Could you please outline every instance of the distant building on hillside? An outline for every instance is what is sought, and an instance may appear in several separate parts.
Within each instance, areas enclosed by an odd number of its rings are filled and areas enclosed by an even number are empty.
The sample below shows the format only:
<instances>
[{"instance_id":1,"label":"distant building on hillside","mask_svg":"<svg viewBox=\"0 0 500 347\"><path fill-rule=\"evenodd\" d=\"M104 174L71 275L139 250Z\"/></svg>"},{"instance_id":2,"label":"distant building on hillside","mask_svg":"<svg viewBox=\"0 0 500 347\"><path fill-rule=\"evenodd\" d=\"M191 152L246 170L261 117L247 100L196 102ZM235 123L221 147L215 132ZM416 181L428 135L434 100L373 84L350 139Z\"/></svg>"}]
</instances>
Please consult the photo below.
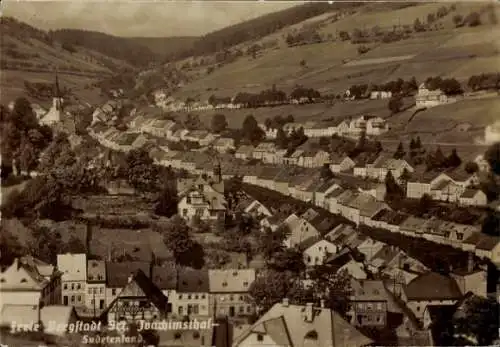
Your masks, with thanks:
<instances>
[{"instance_id":1,"label":"distant building on hillside","mask_svg":"<svg viewBox=\"0 0 500 347\"><path fill-rule=\"evenodd\" d=\"M388 99L392 97L392 92L388 91L372 91L370 94L370 99Z\"/></svg>"},{"instance_id":2,"label":"distant building on hillside","mask_svg":"<svg viewBox=\"0 0 500 347\"><path fill-rule=\"evenodd\" d=\"M419 87L418 92L416 96L416 105L417 109L428 108L437 106L445 104L456 101L454 98L449 98L443 91L439 89L433 90L428 89L424 82Z\"/></svg>"},{"instance_id":3,"label":"distant building on hillside","mask_svg":"<svg viewBox=\"0 0 500 347\"><path fill-rule=\"evenodd\" d=\"M44 125L51 127L56 131L65 133L72 134L76 132L76 123L74 117L69 113L64 111L64 100L60 91L59 84L58 76L56 73L55 80L55 85L53 94L54 94L52 106L46 114L39 118L39 124Z\"/></svg>"}]
</instances>

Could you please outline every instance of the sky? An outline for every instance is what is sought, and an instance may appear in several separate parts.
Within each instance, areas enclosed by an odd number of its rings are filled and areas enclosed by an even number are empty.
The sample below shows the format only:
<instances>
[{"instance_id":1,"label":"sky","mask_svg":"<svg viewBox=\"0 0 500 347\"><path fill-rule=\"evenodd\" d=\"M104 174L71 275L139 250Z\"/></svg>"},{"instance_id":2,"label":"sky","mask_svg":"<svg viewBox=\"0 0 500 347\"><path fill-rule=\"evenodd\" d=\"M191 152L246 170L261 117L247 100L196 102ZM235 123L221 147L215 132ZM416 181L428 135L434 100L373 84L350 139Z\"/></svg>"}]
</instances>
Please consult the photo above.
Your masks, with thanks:
<instances>
[{"instance_id":1,"label":"sky","mask_svg":"<svg viewBox=\"0 0 500 347\"><path fill-rule=\"evenodd\" d=\"M175 1L170 0L150 1L135 0L121 1L69 0L48 2L44 1L18 1L8 0L1 3L2 15L13 17L43 30L66 28L98 31L117 36L140 37L199 36L218 29L296 5L296 3L271 1L211 1L191 1L187 0Z\"/></svg>"}]
</instances>

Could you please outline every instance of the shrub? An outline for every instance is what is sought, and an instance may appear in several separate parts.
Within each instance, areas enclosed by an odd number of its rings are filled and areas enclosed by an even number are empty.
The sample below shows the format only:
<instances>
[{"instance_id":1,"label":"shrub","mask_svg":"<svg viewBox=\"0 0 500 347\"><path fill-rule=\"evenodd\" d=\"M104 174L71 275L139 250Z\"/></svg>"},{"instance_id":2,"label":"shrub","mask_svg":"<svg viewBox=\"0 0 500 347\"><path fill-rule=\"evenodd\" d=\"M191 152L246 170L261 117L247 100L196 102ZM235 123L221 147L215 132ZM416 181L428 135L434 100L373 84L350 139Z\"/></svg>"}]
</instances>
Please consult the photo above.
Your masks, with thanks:
<instances>
[{"instance_id":1,"label":"shrub","mask_svg":"<svg viewBox=\"0 0 500 347\"><path fill-rule=\"evenodd\" d=\"M361 45L360 47L359 45L357 49L359 54L363 54L367 53L370 49L370 48L364 45Z\"/></svg>"}]
</instances>

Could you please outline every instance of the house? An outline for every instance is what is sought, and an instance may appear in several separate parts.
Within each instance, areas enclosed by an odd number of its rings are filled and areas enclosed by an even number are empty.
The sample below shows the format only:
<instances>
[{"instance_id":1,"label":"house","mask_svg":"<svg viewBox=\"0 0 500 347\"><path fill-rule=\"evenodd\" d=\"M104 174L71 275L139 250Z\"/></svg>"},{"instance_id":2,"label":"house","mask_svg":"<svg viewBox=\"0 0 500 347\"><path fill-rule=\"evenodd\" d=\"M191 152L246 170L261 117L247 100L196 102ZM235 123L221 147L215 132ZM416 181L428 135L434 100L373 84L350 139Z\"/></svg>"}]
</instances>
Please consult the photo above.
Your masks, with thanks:
<instances>
[{"instance_id":1,"label":"house","mask_svg":"<svg viewBox=\"0 0 500 347\"><path fill-rule=\"evenodd\" d=\"M373 136L379 136L389 131L389 125L387 121L380 117L375 117L367 119L366 126L366 135Z\"/></svg>"},{"instance_id":2,"label":"house","mask_svg":"<svg viewBox=\"0 0 500 347\"><path fill-rule=\"evenodd\" d=\"M30 256L25 256L20 258L16 258L12 264L0 272L0 307L6 304L23 304L36 306L43 305L53 305L61 303L61 273L54 267Z\"/></svg>"},{"instance_id":3,"label":"house","mask_svg":"<svg viewBox=\"0 0 500 347\"><path fill-rule=\"evenodd\" d=\"M78 318L77 314L74 308L70 306L54 305L49 305L41 307L23 302L17 302L14 304L4 304L0 310L0 327L10 330L14 321L17 326L30 327L35 327L39 325L43 327L43 331L47 338L51 339L54 337L62 337L72 332L69 325L77 322ZM25 334L25 332L20 332L20 334Z\"/></svg>"},{"instance_id":4,"label":"house","mask_svg":"<svg viewBox=\"0 0 500 347\"><path fill-rule=\"evenodd\" d=\"M273 162L271 158L273 156L277 149L275 144L271 142L262 142L254 149L253 154L253 158L256 159L263 160L261 161L271 163Z\"/></svg>"},{"instance_id":5,"label":"house","mask_svg":"<svg viewBox=\"0 0 500 347\"><path fill-rule=\"evenodd\" d=\"M385 246L385 244L376 240L369 238L367 238L356 248L360 253L364 255L364 258L366 262L368 262L372 260L375 255Z\"/></svg>"},{"instance_id":6,"label":"house","mask_svg":"<svg viewBox=\"0 0 500 347\"><path fill-rule=\"evenodd\" d=\"M217 151L221 153L225 153L229 151L230 150L234 150L235 148L235 143L234 139L230 138L220 137L216 139L215 139L213 143L210 145Z\"/></svg>"},{"instance_id":7,"label":"house","mask_svg":"<svg viewBox=\"0 0 500 347\"><path fill-rule=\"evenodd\" d=\"M213 179L205 179L201 176L194 180L188 179L179 179L177 186L178 195L179 199L178 204L178 213L183 219L190 220L196 216L202 220L216 220L224 218L226 209L226 203L224 195L224 183L222 177L222 171L218 163L214 168Z\"/></svg>"},{"instance_id":8,"label":"house","mask_svg":"<svg viewBox=\"0 0 500 347\"><path fill-rule=\"evenodd\" d=\"M156 287L147 275L143 271L139 270L134 274L129 276L128 283L118 295L114 299L106 310L101 315L108 323L122 321L124 320L130 323L142 320L158 320L166 318L171 311L171 306L161 290Z\"/></svg>"},{"instance_id":9,"label":"house","mask_svg":"<svg viewBox=\"0 0 500 347\"><path fill-rule=\"evenodd\" d=\"M401 223L398 231L404 235L414 237L422 237L423 229L424 226L427 220L425 219L412 216L409 216L406 220Z\"/></svg>"},{"instance_id":10,"label":"house","mask_svg":"<svg viewBox=\"0 0 500 347\"><path fill-rule=\"evenodd\" d=\"M374 274L378 274L383 273L384 269L393 267L400 266L404 255L398 248L391 246L384 245L370 260L367 265L368 270L369 270Z\"/></svg>"},{"instance_id":11,"label":"house","mask_svg":"<svg viewBox=\"0 0 500 347\"><path fill-rule=\"evenodd\" d=\"M325 164L328 164L330 159L330 154L322 150L305 150L301 155L298 160L297 165L303 167L310 168L314 168L321 167Z\"/></svg>"},{"instance_id":12,"label":"house","mask_svg":"<svg viewBox=\"0 0 500 347\"><path fill-rule=\"evenodd\" d=\"M468 206L485 206L488 204L488 200L486 195L483 191L479 189L468 188L460 195L459 200L460 204Z\"/></svg>"},{"instance_id":13,"label":"house","mask_svg":"<svg viewBox=\"0 0 500 347\"><path fill-rule=\"evenodd\" d=\"M86 299L87 266L87 258L86 254L76 254L66 253L66 254L57 254L57 267L62 274L62 290L61 292L63 305L68 305L78 307L85 307Z\"/></svg>"},{"instance_id":14,"label":"house","mask_svg":"<svg viewBox=\"0 0 500 347\"><path fill-rule=\"evenodd\" d=\"M434 107L448 103L452 101L443 91L439 89L433 90L428 89L425 83L422 83L419 87L417 95L415 96L415 100L417 109Z\"/></svg>"},{"instance_id":15,"label":"house","mask_svg":"<svg viewBox=\"0 0 500 347\"><path fill-rule=\"evenodd\" d=\"M177 290L177 296L173 310L173 311L178 318L197 316L207 317L207 316L211 315L210 308L210 301L209 296L210 288L209 275L208 270L199 270L188 268L178 269Z\"/></svg>"},{"instance_id":16,"label":"house","mask_svg":"<svg viewBox=\"0 0 500 347\"><path fill-rule=\"evenodd\" d=\"M269 217L273 215L271 211L261 203L259 201L255 200L254 199L244 210L245 213L257 216L264 216Z\"/></svg>"},{"instance_id":17,"label":"house","mask_svg":"<svg viewBox=\"0 0 500 347\"><path fill-rule=\"evenodd\" d=\"M288 299L284 299L282 303L277 303L267 312L245 331L240 334L233 342L233 347L284 346L304 347L309 346L327 346L360 347L370 345L372 341L342 318L339 314L329 308L315 307L311 303L304 306L289 304Z\"/></svg>"},{"instance_id":18,"label":"house","mask_svg":"<svg viewBox=\"0 0 500 347\"><path fill-rule=\"evenodd\" d=\"M453 305L462 298L462 294L455 280L451 277L432 272L428 272L417 277L410 282L405 288L403 297L406 302L409 309L413 312L417 319L423 320L425 310L428 306L435 305Z\"/></svg>"},{"instance_id":19,"label":"house","mask_svg":"<svg viewBox=\"0 0 500 347\"><path fill-rule=\"evenodd\" d=\"M289 237L284 241L285 247L292 248L298 246L303 242L308 239L314 237L319 237L320 235L319 231L315 229L313 225L306 220L294 214L289 215L282 224L289 229L290 233Z\"/></svg>"},{"instance_id":20,"label":"house","mask_svg":"<svg viewBox=\"0 0 500 347\"><path fill-rule=\"evenodd\" d=\"M151 268L151 264L147 262L133 261L128 261L126 262L105 262L106 269L105 304L106 308L110 306L123 289L127 286L130 276L134 274L139 270L145 273L149 273Z\"/></svg>"},{"instance_id":21,"label":"house","mask_svg":"<svg viewBox=\"0 0 500 347\"><path fill-rule=\"evenodd\" d=\"M350 318L350 323L355 326L385 327L387 323L388 307L388 294L383 282L380 280L351 280L351 289L352 293L349 298L349 310L346 315Z\"/></svg>"},{"instance_id":22,"label":"house","mask_svg":"<svg viewBox=\"0 0 500 347\"><path fill-rule=\"evenodd\" d=\"M336 155L330 155L330 170L335 173L338 173L348 171L352 169L353 169L356 164L350 157L346 156L344 157Z\"/></svg>"},{"instance_id":23,"label":"house","mask_svg":"<svg viewBox=\"0 0 500 347\"><path fill-rule=\"evenodd\" d=\"M227 316L231 318L236 317L247 317L255 314L255 309L250 300L249 295L249 289L251 285L255 280L256 275L254 269L232 269L228 270L209 270L210 295L212 296L211 309L215 316Z\"/></svg>"},{"instance_id":24,"label":"house","mask_svg":"<svg viewBox=\"0 0 500 347\"><path fill-rule=\"evenodd\" d=\"M475 254L479 257L484 259L485 258L489 259L496 264L500 263L500 236L492 236L484 234L480 234L480 236L475 248Z\"/></svg>"},{"instance_id":25,"label":"house","mask_svg":"<svg viewBox=\"0 0 500 347\"><path fill-rule=\"evenodd\" d=\"M253 156L254 147L251 145L242 145L236 150L235 155L235 156L237 159L241 159L246 160L252 158Z\"/></svg>"},{"instance_id":26,"label":"house","mask_svg":"<svg viewBox=\"0 0 500 347\"><path fill-rule=\"evenodd\" d=\"M101 260L88 260L87 267L87 282L86 286L87 290L86 301L86 308L91 312L94 317L98 315L105 309L106 305L106 265L105 261Z\"/></svg>"},{"instance_id":27,"label":"house","mask_svg":"<svg viewBox=\"0 0 500 347\"><path fill-rule=\"evenodd\" d=\"M339 272L346 271L348 275L357 280L366 280L368 277L368 275L363 264L363 263L357 261L353 259L351 259L337 271Z\"/></svg>"},{"instance_id":28,"label":"house","mask_svg":"<svg viewBox=\"0 0 500 347\"><path fill-rule=\"evenodd\" d=\"M462 294L465 295L470 292L478 296L483 297L487 297L487 273L485 270L469 268L461 270L458 269L452 271L450 275L456 282Z\"/></svg>"},{"instance_id":29,"label":"house","mask_svg":"<svg viewBox=\"0 0 500 347\"><path fill-rule=\"evenodd\" d=\"M331 255L338 252L338 247L334 244L325 239L317 238L313 238L304 241L302 244L298 245L302 251L304 259L304 263L308 266L313 266L322 265L325 259Z\"/></svg>"},{"instance_id":30,"label":"house","mask_svg":"<svg viewBox=\"0 0 500 347\"><path fill-rule=\"evenodd\" d=\"M388 91L382 91L374 90L376 91L371 91L370 95L370 99L390 99L392 96L392 92Z\"/></svg>"},{"instance_id":31,"label":"house","mask_svg":"<svg viewBox=\"0 0 500 347\"><path fill-rule=\"evenodd\" d=\"M335 180L321 180L318 186L315 187L313 198L313 203L317 206L323 208L327 210L329 209L329 205L327 199L328 194L340 188L340 187Z\"/></svg>"},{"instance_id":32,"label":"house","mask_svg":"<svg viewBox=\"0 0 500 347\"><path fill-rule=\"evenodd\" d=\"M148 141L146 137L142 134L136 133L130 133L124 132L126 133L121 133L116 137L111 140L108 146L109 147L115 150L123 152L128 152L134 149L140 148Z\"/></svg>"}]
</instances>

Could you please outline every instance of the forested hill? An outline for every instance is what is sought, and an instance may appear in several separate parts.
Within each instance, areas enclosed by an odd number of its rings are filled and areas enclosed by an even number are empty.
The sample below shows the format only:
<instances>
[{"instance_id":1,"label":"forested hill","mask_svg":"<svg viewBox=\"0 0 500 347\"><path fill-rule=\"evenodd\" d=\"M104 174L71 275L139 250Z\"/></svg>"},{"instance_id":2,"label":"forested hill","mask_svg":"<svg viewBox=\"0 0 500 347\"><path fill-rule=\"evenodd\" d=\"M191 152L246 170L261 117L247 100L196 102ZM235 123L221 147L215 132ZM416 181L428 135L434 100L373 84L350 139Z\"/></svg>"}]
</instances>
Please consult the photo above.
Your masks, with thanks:
<instances>
[{"instance_id":1,"label":"forested hill","mask_svg":"<svg viewBox=\"0 0 500 347\"><path fill-rule=\"evenodd\" d=\"M114 36L99 32L75 29L62 29L49 32L56 40L71 45L79 46L97 51L107 56L125 61L137 67L142 67L146 66L150 63L158 61L161 57L155 53L147 46L139 43L132 39Z\"/></svg>"},{"instance_id":2,"label":"forested hill","mask_svg":"<svg viewBox=\"0 0 500 347\"><path fill-rule=\"evenodd\" d=\"M296 24L313 17L332 11L360 6L363 3L344 3L342 2L330 4L326 2L308 3L277 12L269 14L224 28L205 35L201 37L194 43L192 48L181 52L171 58L185 58L189 56L197 56L214 53L223 49L248 41L260 39L285 27Z\"/></svg>"},{"instance_id":3,"label":"forested hill","mask_svg":"<svg viewBox=\"0 0 500 347\"><path fill-rule=\"evenodd\" d=\"M188 50L192 48L194 43L199 37L189 36L183 37L137 37L127 38L131 41L147 48L152 52L163 59L178 53L179 52Z\"/></svg>"}]
</instances>

